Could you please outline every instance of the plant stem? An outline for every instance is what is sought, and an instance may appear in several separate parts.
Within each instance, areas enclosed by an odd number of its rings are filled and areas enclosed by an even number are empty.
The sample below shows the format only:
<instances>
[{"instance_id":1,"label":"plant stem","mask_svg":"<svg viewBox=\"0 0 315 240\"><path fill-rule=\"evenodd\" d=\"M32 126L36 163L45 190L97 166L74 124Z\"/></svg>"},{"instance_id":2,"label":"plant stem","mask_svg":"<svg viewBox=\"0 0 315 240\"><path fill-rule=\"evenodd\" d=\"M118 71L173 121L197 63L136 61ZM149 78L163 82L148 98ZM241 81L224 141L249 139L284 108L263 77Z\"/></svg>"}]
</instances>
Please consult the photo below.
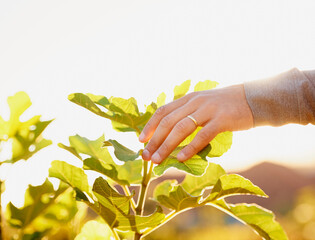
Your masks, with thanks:
<instances>
[{"instance_id":1,"label":"plant stem","mask_svg":"<svg viewBox=\"0 0 315 240\"><path fill-rule=\"evenodd\" d=\"M142 237L146 236L152 232L159 228L170 220L178 214L184 211L175 212L177 211L172 211L172 212L168 214L162 222L157 226L153 228L147 230L143 232Z\"/></svg>"},{"instance_id":2,"label":"plant stem","mask_svg":"<svg viewBox=\"0 0 315 240\"><path fill-rule=\"evenodd\" d=\"M116 231L113 229L112 230L115 240L120 240L120 238Z\"/></svg>"},{"instance_id":3,"label":"plant stem","mask_svg":"<svg viewBox=\"0 0 315 240\"><path fill-rule=\"evenodd\" d=\"M126 185L122 185L122 187L126 195L127 196L131 196L131 193L129 189ZM134 212L136 212L136 205L133 198L131 198L131 207Z\"/></svg>"},{"instance_id":4,"label":"plant stem","mask_svg":"<svg viewBox=\"0 0 315 240\"><path fill-rule=\"evenodd\" d=\"M135 236L134 240L140 240L142 236L141 234L137 233L135 233Z\"/></svg>"},{"instance_id":5,"label":"plant stem","mask_svg":"<svg viewBox=\"0 0 315 240\"><path fill-rule=\"evenodd\" d=\"M142 215L146 196L147 188L148 185L151 178L151 176L153 168L153 164L154 163L150 162L150 168L148 172L147 170L148 166L148 162L146 161L144 161L143 170L143 177L141 185L139 201L138 200L138 204L136 208L136 214L138 215Z\"/></svg>"}]
</instances>

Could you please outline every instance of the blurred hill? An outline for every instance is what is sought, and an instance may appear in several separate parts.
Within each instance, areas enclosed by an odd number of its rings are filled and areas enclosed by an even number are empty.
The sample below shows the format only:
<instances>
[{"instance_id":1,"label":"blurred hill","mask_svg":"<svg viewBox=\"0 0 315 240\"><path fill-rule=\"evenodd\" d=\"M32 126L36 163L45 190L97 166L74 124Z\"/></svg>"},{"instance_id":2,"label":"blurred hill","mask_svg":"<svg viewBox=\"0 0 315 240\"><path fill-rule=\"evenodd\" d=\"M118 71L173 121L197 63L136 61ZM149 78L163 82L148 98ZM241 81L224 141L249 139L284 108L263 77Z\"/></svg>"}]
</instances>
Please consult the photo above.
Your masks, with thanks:
<instances>
[{"instance_id":1,"label":"blurred hill","mask_svg":"<svg viewBox=\"0 0 315 240\"><path fill-rule=\"evenodd\" d=\"M266 194L270 196L269 198L262 198L251 196L237 196L229 198L229 202L249 202L247 203L254 202L275 212L284 214L291 208L297 193L299 190L306 186L312 186L315 190L315 169L295 169L288 167L276 164L269 162L263 162L252 167L244 171L237 173L249 179L256 185L260 187L264 190Z\"/></svg>"}]
</instances>

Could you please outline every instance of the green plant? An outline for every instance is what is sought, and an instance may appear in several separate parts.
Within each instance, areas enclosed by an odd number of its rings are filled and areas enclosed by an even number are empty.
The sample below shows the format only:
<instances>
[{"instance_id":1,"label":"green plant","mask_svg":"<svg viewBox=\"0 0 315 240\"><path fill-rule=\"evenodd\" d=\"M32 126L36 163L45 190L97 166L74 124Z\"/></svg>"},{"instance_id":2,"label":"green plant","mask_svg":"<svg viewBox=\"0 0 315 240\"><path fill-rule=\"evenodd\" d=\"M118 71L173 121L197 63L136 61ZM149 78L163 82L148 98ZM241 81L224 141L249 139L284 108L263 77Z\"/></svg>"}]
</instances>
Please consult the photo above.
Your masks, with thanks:
<instances>
[{"instance_id":1,"label":"green plant","mask_svg":"<svg viewBox=\"0 0 315 240\"><path fill-rule=\"evenodd\" d=\"M41 121L40 118L42 116L35 116L28 120L24 122L20 122L20 117L32 104L30 99L28 95L24 92L17 92L14 96L8 97L7 101L10 109L10 117L8 121L5 121L0 115L0 133L1 153L4 147L10 147L8 146L4 146L4 141L11 146L12 152L11 156L4 160L0 161L0 168L2 164L13 164L21 160L26 160L43 148L53 143L49 140L42 138L41 134L45 129L51 122L53 120L47 121ZM4 189L5 180L0 178L0 239L3 235L2 207L1 204L1 194L3 193Z\"/></svg>"},{"instance_id":2,"label":"green plant","mask_svg":"<svg viewBox=\"0 0 315 240\"><path fill-rule=\"evenodd\" d=\"M159 165L155 165L140 158L142 150L133 151L114 140L105 140L104 135L94 141L77 135L69 138L70 146L59 144L59 146L67 150L83 161L83 169L71 165L62 161L54 161L49 171L49 176L57 178L71 186L76 192L76 198L84 202L102 217L111 230L110 236L120 239L124 236L124 232L134 232L134 239L141 239L180 213L189 209L206 205L219 209L251 227L255 231L263 238L279 240L287 239L286 235L281 226L275 221L273 213L254 204L230 204L225 201L228 196L242 194L250 194L263 197L267 197L263 191L248 180L239 175L226 173L219 165L209 162L207 157L219 157L230 148L232 141L232 135L229 131L218 135L200 152L185 162L178 162L176 156L179 151L192 140L200 128L198 128L193 134L188 137ZM138 137L146 123L155 111L165 103L166 95L163 93L159 95L156 102L147 106L145 112L140 112L134 98L125 99L114 97L108 98L91 94L76 93L69 95L69 100L100 116L110 120L114 129L121 132L135 132ZM179 183L175 180L166 180L162 182L154 189L153 198L157 204L156 210L149 215L143 213L148 199L146 195L151 181L160 176L170 167L176 168L187 173L183 182ZM184 96L190 89L190 80L174 88L174 99ZM193 90L198 91L206 90L214 87L218 84L209 80L197 84ZM95 180L93 186L88 185L87 175L84 170L89 170L97 172L103 175ZM140 187L137 195L135 191L130 191L131 185ZM110 148L114 150L115 158L109 153ZM170 209L167 215L165 209ZM117 191L121 188L124 193Z\"/></svg>"},{"instance_id":3,"label":"green plant","mask_svg":"<svg viewBox=\"0 0 315 240\"><path fill-rule=\"evenodd\" d=\"M0 180L0 239L40 239L44 236L48 236L52 229L55 229L68 222L72 219L77 211L76 203L73 198L73 190L63 183L60 184L58 189L54 190L52 183L47 179L41 186L31 186L26 190L24 205L20 208L15 207L10 201L4 213L6 221L5 228L2 219L1 195L4 190L4 185L5 179ZM42 133L53 120L41 121L39 116L35 116L24 122L19 121L21 116L32 104L28 95L24 92L19 92L12 96L8 97L8 102L10 110L10 117L8 121L3 120L0 116L0 134L1 150L7 149L11 149L11 156L7 156L4 160L0 161L0 167L5 164L13 164L21 160L27 160L40 150L50 145L52 141L43 138ZM8 230L4 233L4 229Z\"/></svg>"}]
</instances>

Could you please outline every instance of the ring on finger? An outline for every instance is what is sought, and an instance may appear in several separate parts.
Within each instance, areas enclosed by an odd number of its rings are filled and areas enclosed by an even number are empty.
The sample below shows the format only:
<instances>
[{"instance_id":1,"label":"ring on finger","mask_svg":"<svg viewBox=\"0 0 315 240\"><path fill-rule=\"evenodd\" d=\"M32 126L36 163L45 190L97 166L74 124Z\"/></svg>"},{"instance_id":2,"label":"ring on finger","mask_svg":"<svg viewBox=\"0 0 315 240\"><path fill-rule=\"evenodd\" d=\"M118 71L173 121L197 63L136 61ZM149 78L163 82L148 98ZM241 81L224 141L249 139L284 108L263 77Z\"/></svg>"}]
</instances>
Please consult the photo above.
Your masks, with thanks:
<instances>
[{"instance_id":1,"label":"ring on finger","mask_svg":"<svg viewBox=\"0 0 315 240\"><path fill-rule=\"evenodd\" d=\"M196 119L192 116L190 115L186 116L193 121L197 128L199 126Z\"/></svg>"}]
</instances>

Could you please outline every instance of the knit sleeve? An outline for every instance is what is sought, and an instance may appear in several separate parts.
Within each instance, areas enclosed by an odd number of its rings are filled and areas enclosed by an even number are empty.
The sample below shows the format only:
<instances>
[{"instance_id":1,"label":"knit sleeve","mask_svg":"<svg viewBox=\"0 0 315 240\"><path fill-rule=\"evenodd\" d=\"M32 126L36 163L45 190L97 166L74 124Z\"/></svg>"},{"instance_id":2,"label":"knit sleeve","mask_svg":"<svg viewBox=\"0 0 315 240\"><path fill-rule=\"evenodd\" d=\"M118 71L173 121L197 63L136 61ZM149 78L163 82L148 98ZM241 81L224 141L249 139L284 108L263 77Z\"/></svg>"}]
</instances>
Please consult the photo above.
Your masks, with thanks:
<instances>
[{"instance_id":1,"label":"knit sleeve","mask_svg":"<svg viewBox=\"0 0 315 240\"><path fill-rule=\"evenodd\" d=\"M252 111L254 119L254 126L262 126L264 125L279 126L290 123L294 123L306 125L307 123L315 124L315 70L311 71L300 71L295 68L289 71L270 78L245 83L244 87L247 101Z\"/></svg>"}]
</instances>

